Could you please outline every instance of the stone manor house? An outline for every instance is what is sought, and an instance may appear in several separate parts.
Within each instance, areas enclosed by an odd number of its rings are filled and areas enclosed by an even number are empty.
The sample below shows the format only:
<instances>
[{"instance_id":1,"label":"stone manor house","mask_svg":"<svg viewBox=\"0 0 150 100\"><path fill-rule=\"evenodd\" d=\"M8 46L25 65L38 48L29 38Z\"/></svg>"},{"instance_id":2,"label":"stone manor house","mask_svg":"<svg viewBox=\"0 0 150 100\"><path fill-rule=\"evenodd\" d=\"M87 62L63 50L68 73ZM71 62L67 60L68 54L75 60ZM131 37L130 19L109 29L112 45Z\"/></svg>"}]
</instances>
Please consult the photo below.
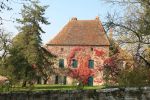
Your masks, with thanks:
<instances>
[{"instance_id":1,"label":"stone manor house","mask_svg":"<svg viewBox=\"0 0 150 100\"><path fill-rule=\"evenodd\" d=\"M58 67L61 67L62 72L63 70L63 68L67 67L67 57L70 53L72 49L73 48L78 47L82 47L86 49L88 51L92 53L94 49L100 49L105 50L106 54L105 56L109 57L109 46L110 44L108 38L100 20L99 21L99 17L97 17L93 20L79 20L75 17L71 19L56 36L51 40L47 43L46 49L52 53L53 54L57 56L57 59ZM67 76L62 74L57 74L59 75L54 75L51 77L52 79L51 83L54 84L73 84L73 79ZM100 85L103 83L99 82L101 83L94 81L98 78L102 78L102 74L99 73L98 76L93 77L89 77L88 82L91 85ZM96 65L95 61L95 57L90 57L92 58L88 61L86 62L89 62L89 68L93 68L94 69ZM72 59L72 68L77 68L78 64L79 66L80 64L76 59Z\"/></svg>"}]
</instances>

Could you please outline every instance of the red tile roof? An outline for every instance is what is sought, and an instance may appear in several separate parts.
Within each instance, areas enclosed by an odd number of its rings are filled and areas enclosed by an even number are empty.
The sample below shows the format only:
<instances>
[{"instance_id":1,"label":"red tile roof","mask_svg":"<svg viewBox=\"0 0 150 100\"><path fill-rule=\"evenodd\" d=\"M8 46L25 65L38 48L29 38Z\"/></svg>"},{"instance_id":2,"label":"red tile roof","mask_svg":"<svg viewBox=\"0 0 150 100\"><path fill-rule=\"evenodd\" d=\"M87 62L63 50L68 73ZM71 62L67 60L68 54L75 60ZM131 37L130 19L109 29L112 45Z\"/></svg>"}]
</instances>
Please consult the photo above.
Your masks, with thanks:
<instances>
[{"instance_id":1,"label":"red tile roof","mask_svg":"<svg viewBox=\"0 0 150 100\"><path fill-rule=\"evenodd\" d=\"M64 28L58 33L56 37L49 42L48 45L110 45L104 29L100 21L99 22L99 18L97 18L94 20L77 20L77 18L72 18L72 20L68 22L68 24L64 26Z\"/></svg>"}]
</instances>

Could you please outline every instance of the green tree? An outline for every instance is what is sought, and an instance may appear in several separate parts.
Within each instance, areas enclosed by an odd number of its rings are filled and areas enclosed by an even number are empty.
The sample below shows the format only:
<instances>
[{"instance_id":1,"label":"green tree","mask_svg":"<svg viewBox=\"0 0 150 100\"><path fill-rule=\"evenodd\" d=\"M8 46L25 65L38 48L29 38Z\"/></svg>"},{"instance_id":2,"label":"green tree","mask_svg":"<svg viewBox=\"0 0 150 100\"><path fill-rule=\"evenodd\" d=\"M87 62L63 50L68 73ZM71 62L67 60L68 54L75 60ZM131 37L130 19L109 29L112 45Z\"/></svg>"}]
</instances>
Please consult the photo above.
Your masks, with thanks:
<instances>
[{"instance_id":1,"label":"green tree","mask_svg":"<svg viewBox=\"0 0 150 100\"><path fill-rule=\"evenodd\" d=\"M28 62L24 52L25 52L25 45L24 41L25 43L24 39L25 34L21 33L19 33L13 40L13 42L11 48L9 50L10 55L7 59L7 66L8 66L10 67L6 70L9 71L10 71L9 76L10 78L11 76L11 80L16 83L17 82L23 81L23 86L26 86L26 83L30 81L34 78L36 78L36 72L31 63Z\"/></svg>"},{"instance_id":2,"label":"green tree","mask_svg":"<svg viewBox=\"0 0 150 100\"><path fill-rule=\"evenodd\" d=\"M24 5L21 13L22 17L21 19L17 19L17 22L21 24L21 27L19 27L19 33L13 40L12 46L10 50L11 57L10 55L9 60L11 64L12 64L14 68L13 72L16 77L18 77L19 80L23 80L23 82L22 86L26 86L26 83L29 82L33 81L33 79L35 79L43 74L43 71L45 63L45 59L43 55L43 49L40 35L44 32L40 26L42 24L48 25L49 23L45 17L44 18L45 11L48 6L40 6L38 1L34 2L31 2L31 4L27 6L28 5Z\"/></svg>"},{"instance_id":3,"label":"green tree","mask_svg":"<svg viewBox=\"0 0 150 100\"><path fill-rule=\"evenodd\" d=\"M138 87L145 86L149 86L150 82L149 74L150 70L150 69L142 67L137 67L139 68L135 68L132 70L121 70L118 77L117 78L118 82L120 86L133 87L135 87L140 86Z\"/></svg>"}]
</instances>

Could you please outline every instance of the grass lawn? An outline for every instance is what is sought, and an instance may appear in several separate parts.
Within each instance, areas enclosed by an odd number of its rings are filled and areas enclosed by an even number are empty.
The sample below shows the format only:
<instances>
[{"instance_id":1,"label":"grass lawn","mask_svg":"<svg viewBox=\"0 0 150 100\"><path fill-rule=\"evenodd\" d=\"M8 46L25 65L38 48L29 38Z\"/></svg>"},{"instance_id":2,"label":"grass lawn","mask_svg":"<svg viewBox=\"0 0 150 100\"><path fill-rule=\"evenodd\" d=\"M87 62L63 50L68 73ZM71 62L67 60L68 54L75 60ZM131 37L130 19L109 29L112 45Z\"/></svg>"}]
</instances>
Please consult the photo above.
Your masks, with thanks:
<instances>
[{"instance_id":1,"label":"grass lawn","mask_svg":"<svg viewBox=\"0 0 150 100\"><path fill-rule=\"evenodd\" d=\"M27 88L23 88L19 86L14 87L9 90L11 91L40 91L55 90L75 90L80 89L76 86L68 85L44 85L39 84L35 85L33 87ZM89 90L100 89L104 87L105 86L84 86L83 90Z\"/></svg>"}]
</instances>

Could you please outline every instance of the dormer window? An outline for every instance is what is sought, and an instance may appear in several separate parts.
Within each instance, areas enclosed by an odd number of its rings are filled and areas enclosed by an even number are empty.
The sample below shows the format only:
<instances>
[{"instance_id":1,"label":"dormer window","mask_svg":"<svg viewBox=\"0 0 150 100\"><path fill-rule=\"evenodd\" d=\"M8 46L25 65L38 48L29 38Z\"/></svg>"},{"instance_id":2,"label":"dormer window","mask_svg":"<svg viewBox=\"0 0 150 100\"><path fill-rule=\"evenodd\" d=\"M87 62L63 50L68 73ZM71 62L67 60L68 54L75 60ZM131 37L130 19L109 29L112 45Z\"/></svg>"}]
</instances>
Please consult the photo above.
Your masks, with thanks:
<instances>
[{"instance_id":1,"label":"dormer window","mask_svg":"<svg viewBox=\"0 0 150 100\"><path fill-rule=\"evenodd\" d=\"M73 68L77 68L78 63L76 59L73 59L72 62L72 66Z\"/></svg>"}]
</instances>

